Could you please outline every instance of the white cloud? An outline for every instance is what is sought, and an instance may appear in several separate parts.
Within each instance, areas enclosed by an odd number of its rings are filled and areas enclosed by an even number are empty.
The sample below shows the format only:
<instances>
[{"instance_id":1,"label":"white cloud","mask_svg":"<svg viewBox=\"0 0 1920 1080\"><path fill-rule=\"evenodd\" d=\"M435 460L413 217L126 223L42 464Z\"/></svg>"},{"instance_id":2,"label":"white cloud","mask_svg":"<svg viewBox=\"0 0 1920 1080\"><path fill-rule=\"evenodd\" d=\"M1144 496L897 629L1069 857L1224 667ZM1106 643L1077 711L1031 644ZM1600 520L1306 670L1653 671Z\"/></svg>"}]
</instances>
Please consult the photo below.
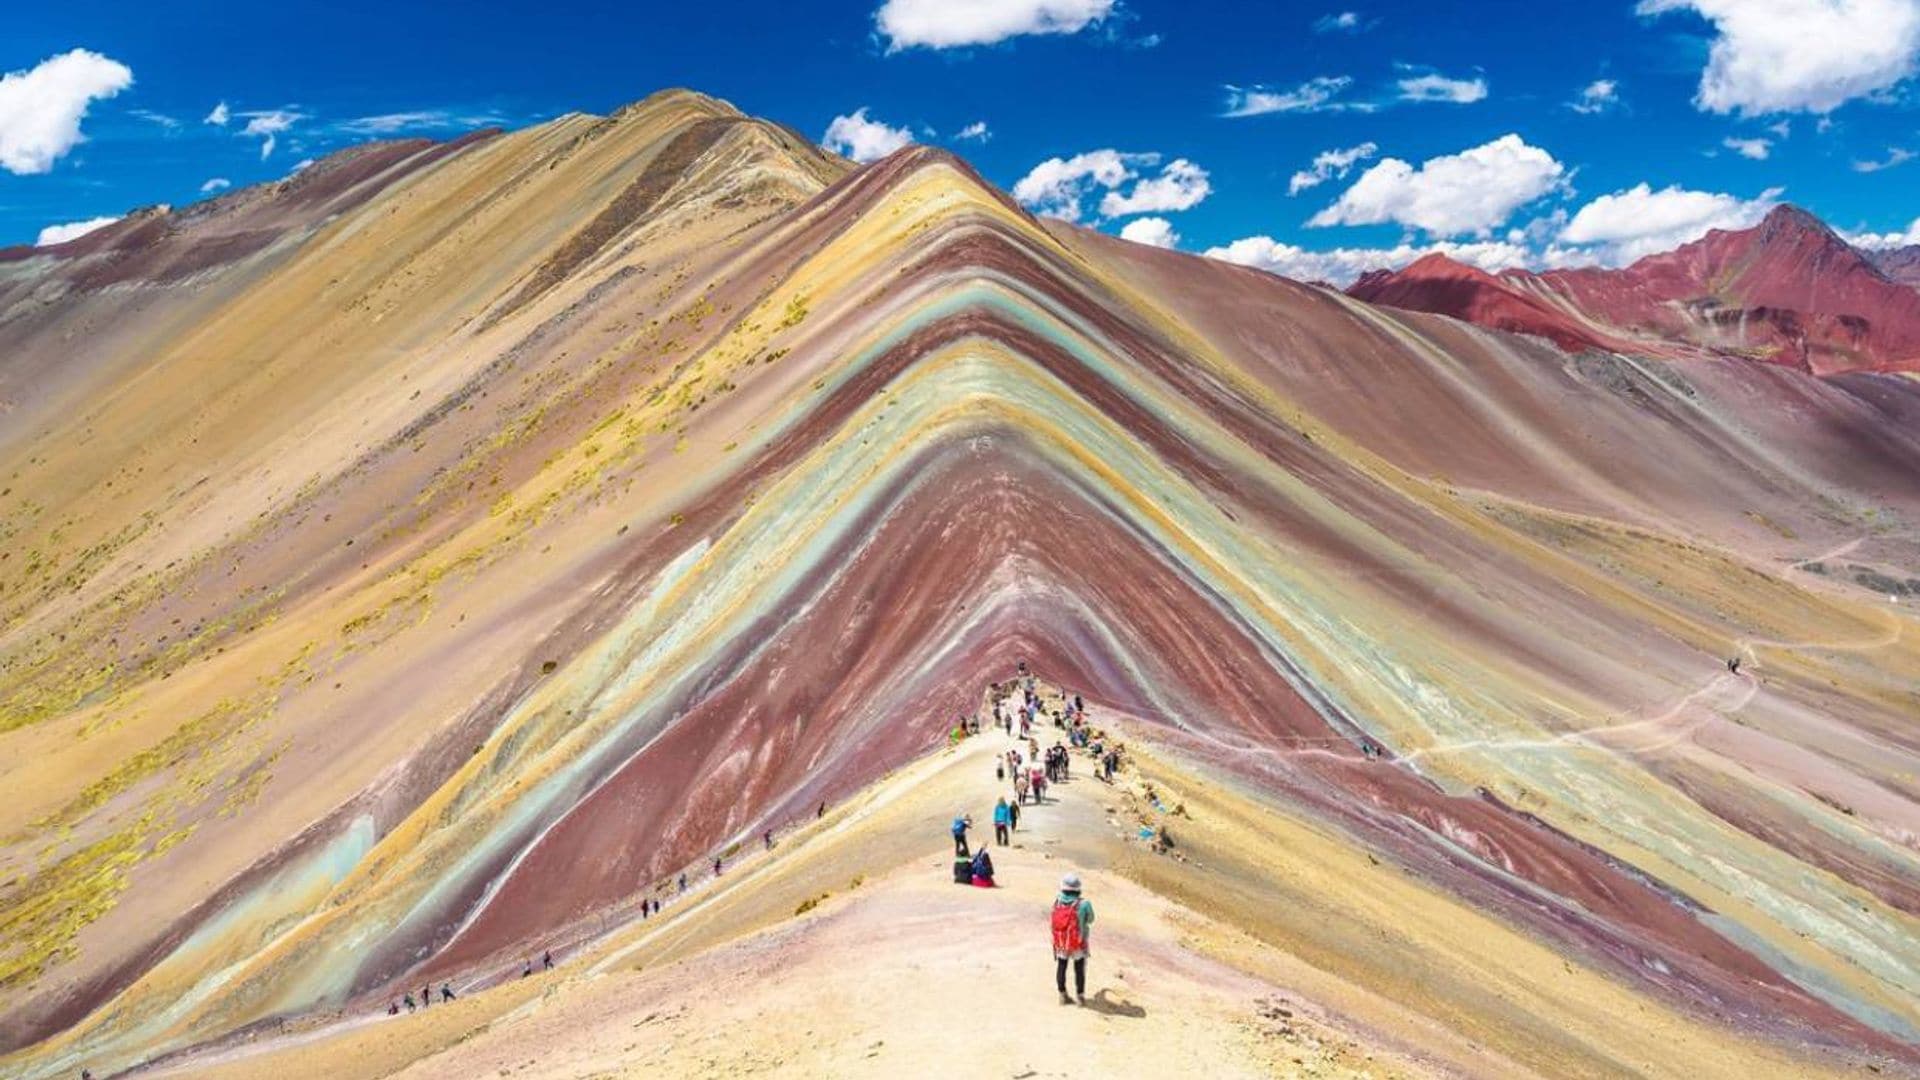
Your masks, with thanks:
<instances>
[{"instance_id":1,"label":"white cloud","mask_svg":"<svg viewBox=\"0 0 1920 1080\"><path fill-rule=\"evenodd\" d=\"M315 159L307 158L295 163L290 169L288 175L291 176L297 175L307 170L315 164Z\"/></svg>"},{"instance_id":2,"label":"white cloud","mask_svg":"<svg viewBox=\"0 0 1920 1080\"><path fill-rule=\"evenodd\" d=\"M1723 139L1722 145L1743 157L1753 160L1768 160L1773 141L1763 137L1749 138L1729 137Z\"/></svg>"},{"instance_id":3,"label":"white cloud","mask_svg":"<svg viewBox=\"0 0 1920 1080\"><path fill-rule=\"evenodd\" d=\"M850 115L839 115L834 118L823 136L822 143L827 149L840 153L856 162L864 163L879 159L913 142L912 132L905 128L896 128L868 117L867 108L863 106Z\"/></svg>"},{"instance_id":4,"label":"white cloud","mask_svg":"<svg viewBox=\"0 0 1920 1080\"><path fill-rule=\"evenodd\" d=\"M1105 192L1098 206L1101 217L1111 218L1143 213L1188 210L1212 193L1207 170L1186 159L1175 159L1161 168L1157 176L1144 176L1142 171L1160 164L1162 156L1156 153L1137 153L1103 149L1064 158L1054 157L1038 164L1016 183L1011 191L1017 201L1040 214L1069 221L1080 220L1083 198L1099 189ZM1130 181L1136 181L1130 190L1120 190Z\"/></svg>"},{"instance_id":5,"label":"white cloud","mask_svg":"<svg viewBox=\"0 0 1920 1080\"><path fill-rule=\"evenodd\" d=\"M48 226L40 230L34 246L43 247L64 243L78 238L117 222L121 218L109 216L104 216L76 222Z\"/></svg>"},{"instance_id":6,"label":"white cloud","mask_svg":"<svg viewBox=\"0 0 1920 1080\"><path fill-rule=\"evenodd\" d=\"M1633 188L1597 197L1577 211L1557 238L1563 243L1590 247L1601 262L1610 265L1626 265L1646 255L1666 251L1699 238L1712 229L1741 229L1753 226L1778 204L1781 188L1769 189L1750 201L1732 195L1689 190L1671 186L1656 192L1643 182Z\"/></svg>"},{"instance_id":7,"label":"white cloud","mask_svg":"<svg viewBox=\"0 0 1920 1080\"><path fill-rule=\"evenodd\" d=\"M1326 150L1315 156L1309 169L1297 172L1290 178L1288 195L1292 196L1332 179L1345 179L1356 163L1373 158L1379 149L1375 143L1369 141L1350 148Z\"/></svg>"},{"instance_id":8,"label":"white cloud","mask_svg":"<svg viewBox=\"0 0 1920 1080\"><path fill-rule=\"evenodd\" d=\"M226 101L221 101L211 110L203 120L203 123L218 126L225 126L230 120L232 114Z\"/></svg>"},{"instance_id":9,"label":"white cloud","mask_svg":"<svg viewBox=\"0 0 1920 1080\"><path fill-rule=\"evenodd\" d=\"M1862 173L1872 173L1896 167L1912 159L1915 155L1913 151L1897 147L1890 147L1886 158L1882 160L1854 160L1851 166L1854 171Z\"/></svg>"},{"instance_id":10,"label":"white cloud","mask_svg":"<svg viewBox=\"0 0 1920 1080\"><path fill-rule=\"evenodd\" d=\"M487 126L506 122L506 117L490 111L463 112L446 109L426 109L358 117L338 122L334 128L344 134L356 136L387 136L410 131L440 131Z\"/></svg>"},{"instance_id":11,"label":"white cloud","mask_svg":"<svg viewBox=\"0 0 1920 1080\"><path fill-rule=\"evenodd\" d=\"M1338 32L1349 33L1359 33L1371 27L1371 22L1364 20L1358 12L1350 11L1325 14L1312 24L1313 31L1321 34Z\"/></svg>"},{"instance_id":12,"label":"white cloud","mask_svg":"<svg viewBox=\"0 0 1920 1080\"><path fill-rule=\"evenodd\" d=\"M1079 220L1082 197L1096 187L1111 191L1138 175L1137 167L1157 164L1160 155L1149 153L1125 153L1110 149L1100 149L1065 159L1057 157L1041 162L1013 186L1012 193L1017 201L1040 214L1070 221Z\"/></svg>"},{"instance_id":13,"label":"white cloud","mask_svg":"<svg viewBox=\"0 0 1920 1080\"><path fill-rule=\"evenodd\" d=\"M1471 104L1485 99L1488 95L1488 86L1484 78L1456 79L1432 73L1398 79L1399 100L1420 103L1437 103Z\"/></svg>"},{"instance_id":14,"label":"white cloud","mask_svg":"<svg viewBox=\"0 0 1920 1080\"><path fill-rule=\"evenodd\" d=\"M1905 231L1879 234L1841 232L1842 237L1855 247L1865 250L1881 250L1920 245L1920 217L1916 219Z\"/></svg>"},{"instance_id":15,"label":"white cloud","mask_svg":"<svg viewBox=\"0 0 1920 1080\"><path fill-rule=\"evenodd\" d=\"M1399 159L1386 158L1367 170L1337 201L1314 216L1307 224L1314 227L1395 223L1439 236L1483 233L1505 222L1514 211L1561 186L1566 168L1545 151L1527 144L1517 135L1511 134L1456 154L1431 159L1417 167Z\"/></svg>"},{"instance_id":16,"label":"white cloud","mask_svg":"<svg viewBox=\"0 0 1920 1080\"><path fill-rule=\"evenodd\" d=\"M1262 86L1244 88L1227 85L1228 99L1224 116L1243 117L1279 112L1311 112L1353 110L1368 111L1373 107L1362 103L1344 103L1334 100L1351 85L1353 80L1346 76L1324 76L1314 78L1291 90L1279 90Z\"/></svg>"},{"instance_id":17,"label":"white cloud","mask_svg":"<svg viewBox=\"0 0 1920 1080\"><path fill-rule=\"evenodd\" d=\"M878 33L888 41L888 53L915 47L936 49L989 44L1023 35L1075 33L1091 25L1099 24L1115 11L1116 0L886 0L873 16Z\"/></svg>"},{"instance_id":18,"label":"white cloud","mask_svg":"<svg viewBox=\"0 0 1920 1080\"><path fill-rule=\"evenodd\" d=\"M1440 242L1426 245L1401 244L1391 248L1345 248L1309 250L1262 235L1239 239L1225 246L1212 248L1203 253L1208 257L1266 270L1281 276L1304 281L1323 280L1343 287L1367 271L1378 269L1397 269L1436 252L1491 272L1510 267L1530 265L1538 256L1523 244L1500 240L1465 243Z\"/></svg>"},{"instance_id":19,"label":"white cloud","mask_svg":"<svg viewBox=\"0 0 1920 1080\"><path fill-rule=\"evenodd\" d=\"M1781 119L1766 129L1782 140L1786 139L1791 136L1792 124L1790 119Z\"/></svg>"},{"instance_id":20,"label":"white cloud","mask_svg":"<svg viewBox=\"0 0 1920 1080\"><path fill-rule=\"evenodd\" d=\"M1913 74L1920 51L1920 4L1912 0L1641 0L1635 11L1646 16L1690 9L1713 24L1716 32L1694 101L1698 108L1717 113L1762 114L1801 111L1826 114L1850 100L1885 91Z\"/></svg>"},{"instance_id":21,"label":"white cloud","mask_svg":"<svg viewBox=\"0 0 1920 1080\"><path fill-rule=\"evenodd\" d=\"M985 121L975 121L962 128L954 137L955 141L975 141L984 143L991 139L992 133Z\"/></svg>"},{"instance_id":22,"label":"white cloud","mask_svg":"<svg viewBox=\"0 0 1920 1080\"><path fill-rule=\"evenodd\" d=\"M154 124L159 127L168 131L176 130L182 125L179 120L171 116L156 111L138 108L128 110L130 115Z\"/></svg>"},{"instance_id":23,"label":"white cloud","mask_svg":"<svg viewBox=\"0 0 1920 1080\"><path fill-rule=\"evenodd\" d=\"M238 134L244 137L257 137L261 139L260 154L262 160L266 160L276 148L278 134L287 130L296 122L305 118L304 114L285 109L242 112L241 115L249 120Z\"/></svg>"},{"instance_id":24,"label":"white cloud","mask_svg":"<svg viewBox=\"0 0 1920 1080\"><path fill-rule=\"evenodd\" d=\"M10 72L0 79L0 167L17 175L49 173L54 163L85 139L80 128L92 100L110 98L133 84L132 71L124 65L87 49L76 49L47 59L29 70Z\"/></svg>"},{"instance_id":25,"label":"white cloud","mask_svg":"<svg viewBox=\"0 0 1920 1080\"><path fill-rule=\"evenodd\" d=\"M231 181L223 177L215 177L209 179L202 184L199 189L202 194L211 194L231 187Z\"/></svg>"},{"instance_id":26,"label":"white cloud","mask_svg":"<svg viewBox=\"0 0 1920 1080\"><path fill-rule=\"evenodd\" d=\"M1171 249L1177 247L1180 236L1166 219L1158 217L1141 217L1128 222L1120 231L1121 238L1132 242L1154 247Z\"/></svg>"},{"instance_id":27,"label":"white cloud","mask_svg":"<svg viewBox=\"0 0 1920 1080\"><path fill-rule=\"evenodd\" d=\"M1574 101L1568 102L1568 108L1583 115L1595 115L1606 111L1618 104L1618 85L1616 81L1608 79L1597 79L1586 86Z\"/></svg>"},{"instance_id":28,"label":"white cloud","mask_svg":"<svg viewBox=\"0 0 1920 1080\"><path fill-rule=\"evenodd\" d=\"M1100 210L1102 216L1110 218L1143 213L1182 211L1197 205L1211 193L1208 171L1186 159L1174 159L1163 168L1158 177L1140 179L1129 192L1123 194L1117 190L1110 191L1101 199Z\"/></svg>"}]
</instances>

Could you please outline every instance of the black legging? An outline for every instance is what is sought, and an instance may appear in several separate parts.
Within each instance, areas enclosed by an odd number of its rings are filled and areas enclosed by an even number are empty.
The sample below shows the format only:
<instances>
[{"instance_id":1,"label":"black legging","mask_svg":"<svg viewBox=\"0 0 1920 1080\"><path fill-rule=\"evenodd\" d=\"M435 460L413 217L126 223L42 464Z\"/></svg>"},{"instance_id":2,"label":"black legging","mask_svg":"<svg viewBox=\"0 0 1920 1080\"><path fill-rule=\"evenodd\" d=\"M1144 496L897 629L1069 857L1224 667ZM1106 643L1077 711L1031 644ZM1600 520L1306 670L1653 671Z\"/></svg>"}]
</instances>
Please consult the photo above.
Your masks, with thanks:
<instances>
[{"instance_id":1,"label":"black legging","mask_svg":"<svg viewBox=\"0 0 1920 1080\"><path fill-rule=\"evenodd\" d=\"M1075 979L1075 994L1084 998L1086 978L1086 956L1081 956L1072 960ZM1069 962L1067 958L1056 957L1056 984L1060 993L1066 994L1066 976Z\"/></svg>"}]
</instances>

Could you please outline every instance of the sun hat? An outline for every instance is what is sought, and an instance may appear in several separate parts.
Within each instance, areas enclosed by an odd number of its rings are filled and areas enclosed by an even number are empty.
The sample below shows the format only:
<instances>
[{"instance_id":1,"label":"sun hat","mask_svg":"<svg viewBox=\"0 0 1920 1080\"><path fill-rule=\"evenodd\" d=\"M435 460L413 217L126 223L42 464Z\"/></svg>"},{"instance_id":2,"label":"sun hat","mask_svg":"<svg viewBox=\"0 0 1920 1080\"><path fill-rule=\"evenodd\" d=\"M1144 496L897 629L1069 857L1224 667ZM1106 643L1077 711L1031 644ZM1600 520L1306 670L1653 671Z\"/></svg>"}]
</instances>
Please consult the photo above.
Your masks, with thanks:
<instances>
[{"instance_id":1,"label":"sun hat","mask_svg":"<svg viewBox=\"0 0 1920 1080\"><path fill-rule=\"evenodd\" d=\"M1062 878L1061 885L1063 891L1072 892L1077 892L1081 890L1082 883L1080 878L1077 874L1069 873Z\"/></svg>"}]
</instances>

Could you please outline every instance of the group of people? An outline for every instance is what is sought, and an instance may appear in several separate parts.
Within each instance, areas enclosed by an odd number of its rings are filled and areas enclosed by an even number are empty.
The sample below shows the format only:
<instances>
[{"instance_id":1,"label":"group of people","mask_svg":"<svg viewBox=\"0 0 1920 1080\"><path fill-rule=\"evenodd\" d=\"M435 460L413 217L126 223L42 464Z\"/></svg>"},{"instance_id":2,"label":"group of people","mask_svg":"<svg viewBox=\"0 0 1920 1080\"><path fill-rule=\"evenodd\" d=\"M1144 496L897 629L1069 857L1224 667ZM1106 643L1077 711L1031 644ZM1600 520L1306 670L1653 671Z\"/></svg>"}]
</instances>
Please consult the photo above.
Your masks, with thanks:
<instances>
[{"instance_id":1,"label":"group of people","mask_svg":"<svg viewBox=\"0 0 1920 1080\"><path fill-rule=\"evenodd\" d=\"M418 1008L423 1009L429 1006L434 998L430 982L423 987L417 1003L411 991L406 992L400 1001L390 1001L388 1016L395 1016L399 1014L403 1003L406 1011L410 1014ZM443 981L439 992L443 1002L452 1002L456 997L448 982Z\"/></svg>"}]
</instances>

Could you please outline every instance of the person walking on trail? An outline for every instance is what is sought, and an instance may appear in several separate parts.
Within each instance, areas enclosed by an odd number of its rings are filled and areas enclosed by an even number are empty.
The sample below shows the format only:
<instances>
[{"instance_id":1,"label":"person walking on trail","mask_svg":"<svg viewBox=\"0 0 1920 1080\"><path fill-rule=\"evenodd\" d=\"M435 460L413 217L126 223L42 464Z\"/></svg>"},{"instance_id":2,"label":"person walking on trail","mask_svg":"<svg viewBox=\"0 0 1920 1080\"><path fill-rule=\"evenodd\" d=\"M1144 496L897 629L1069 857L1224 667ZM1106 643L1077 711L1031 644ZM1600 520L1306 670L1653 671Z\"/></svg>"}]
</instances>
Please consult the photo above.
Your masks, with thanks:
<instances>
[{"instance_id":1,"label":"person walking on trail","mask_svg":"<svg viewBox=\"0 0 1920 1080\"><path fill-rule=\"evenodd\" d=\"M994 810L994 829L996 843L1003 846L1009 843L1009 832L1011 824L1010 812L1006 801L1003 797L998 800Z\"/></svg>"},{"instance_id":2,"label":"person walking on trail","mask_svg":"<svg viewBox=\"0 0 1920 1080\"><path fill-rule=\"evenodd\" d=\"M967 838L967 833L971 826L970 817L962 813L955 816L952 823L951 831L955 844L955 851L956 857L968 857L970 853Z\"/></svg>"},{"instance_id":3,"label":"person walking on trail","mask_svg":"<svg viewBox=\"0 0 1920 1080\"><path fill-rule=\"evenodd\" d=\"M1028 795L1030 784L1027 773L1016 768L1013 783L1016 796L1016 804L1024 802Z\"/></svg>"},{"instance_id":4,"label":"person walking on trail","mask_svg":"<svg viewBox=\"0 0 1920 1080\"><path fill-rule=\"evenodd\" d=\"M550 950L546 950L543 955L543 970L551 970L554 966L553 956Z\"/></svg>"},{"instance_id":5,"label":"person walking on trail","mask_svg":"<svg viewBox=\"0 0 1920 1080\"><path fill-rule=\"evenodd\" d=\"M1070 873L1062 878L1060 893L1054 903L1051 916L1051 935L1056 967L1056 985L1062 1004L1085 1003L1086 966L1094 914L1092 905L1082 897L1082 884L1078 875ZM1072 997L1068 995L1066 978L1070 961L1075 975L1075 991Z\"/></svg>"},{"instance_id":6,"label":"person walking on trail","mask_svg":"<svg viewBox=\"0 0 1920 1080\"><path fill-rule=\"evenodd\" d=\"M440 991L443 1002L449 1002L455 1000L455 995L450 986L450 982L444 981Z\"/></svg>"},{"instance_id":7,"label":"person walking on trail","mask_svg":"<svg viewBox=\"0 0 1920 1080\"><path fill-rule=\"evenodd\" d=\"M1008 804L1009 828L1010 831L1017 830L1020 813L1020 806L1017 798L1014 803Z\"/></svg>"},{"instance_id":8,"label":"person walking on trail","mask_svg":"<svg viewBox=\"0 0 1920 1080\"><path fill-rule=\"evenodd\" d=\"M1728 660L1727 665L1729 672L1736 676L1738 676L1741 659L1737 654Z\"/></svg>"}]
</instances>

